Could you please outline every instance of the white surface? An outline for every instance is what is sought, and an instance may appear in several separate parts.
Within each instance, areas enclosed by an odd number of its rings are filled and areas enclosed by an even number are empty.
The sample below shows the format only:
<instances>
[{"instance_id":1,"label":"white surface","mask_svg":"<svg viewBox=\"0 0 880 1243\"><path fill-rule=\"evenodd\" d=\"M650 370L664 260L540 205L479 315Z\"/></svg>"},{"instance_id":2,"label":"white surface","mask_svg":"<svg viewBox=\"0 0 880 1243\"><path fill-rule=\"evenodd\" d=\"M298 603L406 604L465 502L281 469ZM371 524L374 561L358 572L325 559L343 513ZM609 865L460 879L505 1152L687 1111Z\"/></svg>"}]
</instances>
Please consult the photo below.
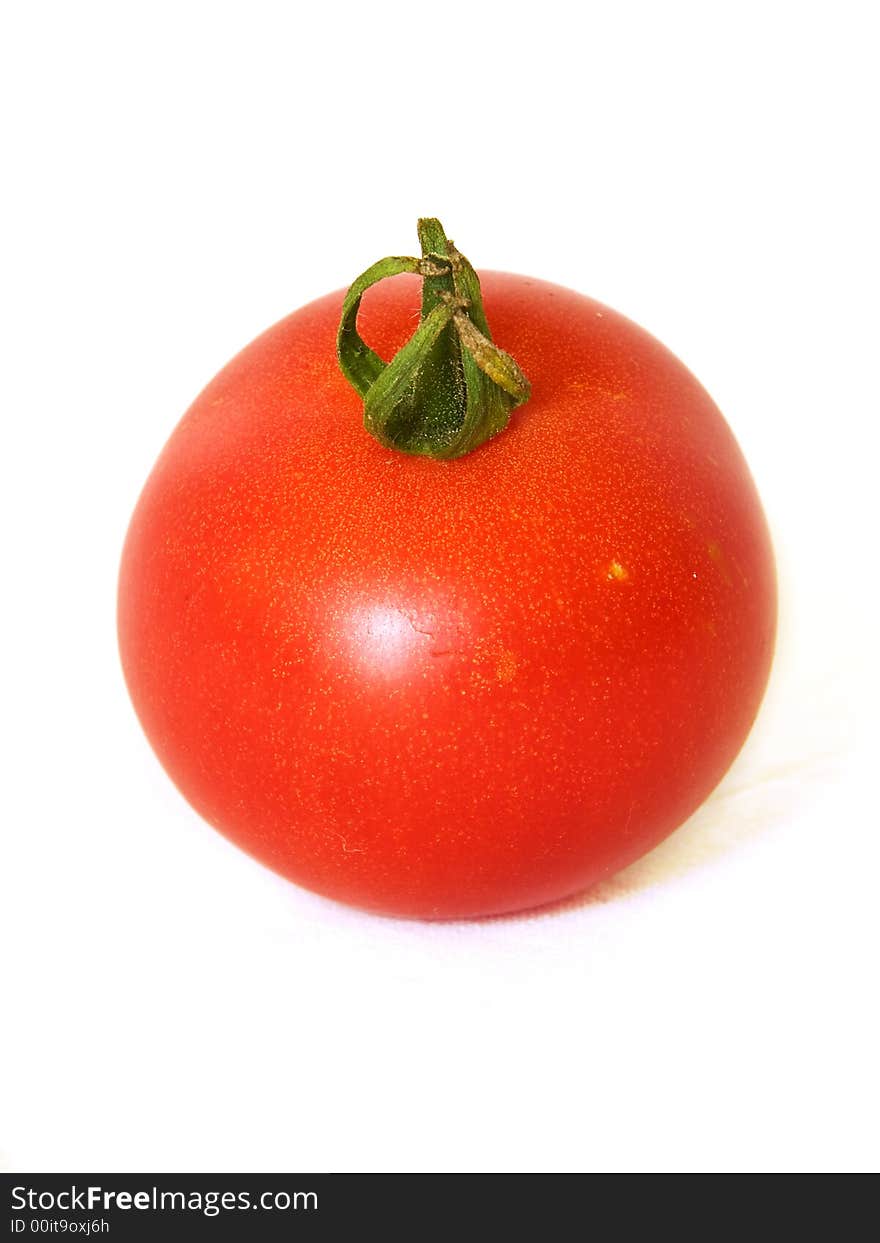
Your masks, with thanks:
<instances>
[{"instance_id":1,"label":"white surface","mask_svg":"<svg viewBox=\"0 0 880 1243\"><path fill-rule=\"evenodd\" d=\"M0 77L4 121L3 282L4 779L0 1148L8 1168L41 1170L876 1169L877 923L876 699L878 330L875 56L870 4L649 5L445 3L437 15L382 1L348 6L36 4L7 10ZM135 722L116 666L114 580L125 524L147 471L188 401L238 348L287 311L349 280L377 256L412 251L417 214L437 214L478 265L530 272L591 293L645 325L690 364L725 411L752 465L775 533L783 595L778 664L759 728L717 795L666 845L595 894L548 913L445 927L374 919L296 890L235 851L193 814L161 772Z\"/></svg>"}]
</instances>

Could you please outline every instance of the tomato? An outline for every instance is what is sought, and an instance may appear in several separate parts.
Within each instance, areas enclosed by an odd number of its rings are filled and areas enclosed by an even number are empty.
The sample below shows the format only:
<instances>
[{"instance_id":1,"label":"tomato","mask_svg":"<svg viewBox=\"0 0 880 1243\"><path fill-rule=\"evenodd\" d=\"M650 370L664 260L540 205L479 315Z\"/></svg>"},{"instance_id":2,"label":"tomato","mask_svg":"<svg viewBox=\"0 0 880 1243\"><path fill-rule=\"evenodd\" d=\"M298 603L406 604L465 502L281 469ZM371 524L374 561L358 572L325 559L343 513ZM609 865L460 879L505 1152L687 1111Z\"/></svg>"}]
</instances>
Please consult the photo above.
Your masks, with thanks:
<instances>
[{"instance_id":1,"label":"tomato","mask_svg":"<svg viewBox=\"0 0 880 1243\"><path fill-rule=\"evenodd\" d=\"M757 712L772 658L776 608L772 551L758 495L735 439L710 397L682 364L640 327L585 296L521 275L483 273L485 307L495 338L529 376L532 392L503 432L455 461L410 456L379 444L363 430L361 403L337 367L334 341L344 294L330 294L285 319L246 348L206 387L173 433L140 496L125 543L119 590L119 638L126 679L143 727L171 778L200 814L264 864L321 894L379 912L414 917L475 917L548 903L594 884L639 857L683 822L709 794L739 751ZM419 281L404 274L368 291L361 312L362 335L386 358L403 346L418 319Z\"/></svg>"}]
</instances>

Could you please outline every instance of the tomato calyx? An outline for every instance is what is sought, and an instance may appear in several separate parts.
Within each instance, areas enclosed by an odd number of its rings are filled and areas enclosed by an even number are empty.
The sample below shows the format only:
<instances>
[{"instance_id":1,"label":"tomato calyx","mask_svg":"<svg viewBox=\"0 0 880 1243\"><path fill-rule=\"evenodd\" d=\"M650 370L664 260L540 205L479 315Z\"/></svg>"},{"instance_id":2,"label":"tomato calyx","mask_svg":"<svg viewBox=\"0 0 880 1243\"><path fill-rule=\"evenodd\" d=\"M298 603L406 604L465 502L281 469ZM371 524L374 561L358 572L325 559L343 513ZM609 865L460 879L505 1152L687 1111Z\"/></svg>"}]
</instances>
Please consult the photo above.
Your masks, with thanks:
<instances>
[{"instance_id":1,"label":"tomato calyx","mask_svg":"<svg viewBox=\"0 0 880 1243\"><path fill-rule=\"evenodd\" d=\"M447 460L467 454L506 427L512 410L529 398L529 383L513 358L493 342L484 311L479 279L470 263L446 236L438 219L424 218L417 223L422 257L388 257L372 265L353 282L345 298L337 339L337 350L341 371L364 400L364 427L385 446L412 454ZM406 272L423 277L421 317L418 328L390 362L386 362L365 343L357 331L357 317L364 292L379 280Z\"/></svg>"}]
</instances>

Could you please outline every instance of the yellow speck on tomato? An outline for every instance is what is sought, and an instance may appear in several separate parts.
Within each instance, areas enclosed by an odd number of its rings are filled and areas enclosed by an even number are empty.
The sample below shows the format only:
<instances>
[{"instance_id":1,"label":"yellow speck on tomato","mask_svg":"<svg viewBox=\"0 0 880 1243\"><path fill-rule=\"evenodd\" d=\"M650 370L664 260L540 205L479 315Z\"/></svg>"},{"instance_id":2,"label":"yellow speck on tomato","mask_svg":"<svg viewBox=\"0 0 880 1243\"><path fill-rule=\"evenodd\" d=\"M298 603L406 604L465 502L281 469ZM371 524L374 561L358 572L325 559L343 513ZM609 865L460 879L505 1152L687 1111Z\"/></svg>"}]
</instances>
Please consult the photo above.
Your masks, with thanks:
<instances>
[{"instance_id":1,"label":"yellow speck on tomato","mask_svg":"<svg viewBox=\"0 0 880 1243\"><path fill-rule=\"evenodd\" d=\"M718 542L712 541L707 546L707 552L710 558L716 566L723 580L729 587L733 584L723 551Z\"/></svg>"},{"instance_id":2,"label":"yellow speck on tomato","mask_svg":"<svg viewBox=\"0 0 880 1243\"><path fill-rule=\"evenodd\" d=\"M518 665L518 661L512 652L504 650L500 655L496 663L496 676L498 681L503 684L509 683L516 675Z\"/></svg>"}]
</instances>

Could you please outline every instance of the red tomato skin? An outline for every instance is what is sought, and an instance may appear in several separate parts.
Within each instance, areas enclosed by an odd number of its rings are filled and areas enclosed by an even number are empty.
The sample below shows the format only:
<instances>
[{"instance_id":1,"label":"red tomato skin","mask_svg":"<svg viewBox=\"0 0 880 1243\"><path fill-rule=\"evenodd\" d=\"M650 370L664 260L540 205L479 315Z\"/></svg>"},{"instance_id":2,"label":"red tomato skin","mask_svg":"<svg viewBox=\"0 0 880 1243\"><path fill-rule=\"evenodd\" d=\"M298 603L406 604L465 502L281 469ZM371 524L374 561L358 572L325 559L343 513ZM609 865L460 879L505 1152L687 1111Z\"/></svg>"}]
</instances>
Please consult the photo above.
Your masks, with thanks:
<instances>
[{"instance_id":1,"label":"red tomato skin","mask_svg":"<svg viewBox=\"0 0 880 1243\"><path fill-rule=\"evenodd\" d=\"M691 373L657 341L616 312L562 287L510 274L483 273L485 307L496 341L516 358L532 383L532 396L502 433L474 452L450 463L408 456L382 447L362 429L362 403L338 370L334 348L343 292L317 300L271 328L236 357L203 391L172 434L144 488L128 531L121 567L118 619L123 670L143 728L171 778L194 807L234 842L293 881L333 898L382 913L421 918L470 918L542 905L585 889L639 857L674 830L703 802L737 755L758 710L771 664L776 614L774 559L761 505L744 459L723 417ZM404 276L369 291L360 316L364 338L388 358L412 332L419 306L419 281Z\"/></svg>"}]
</instances>

